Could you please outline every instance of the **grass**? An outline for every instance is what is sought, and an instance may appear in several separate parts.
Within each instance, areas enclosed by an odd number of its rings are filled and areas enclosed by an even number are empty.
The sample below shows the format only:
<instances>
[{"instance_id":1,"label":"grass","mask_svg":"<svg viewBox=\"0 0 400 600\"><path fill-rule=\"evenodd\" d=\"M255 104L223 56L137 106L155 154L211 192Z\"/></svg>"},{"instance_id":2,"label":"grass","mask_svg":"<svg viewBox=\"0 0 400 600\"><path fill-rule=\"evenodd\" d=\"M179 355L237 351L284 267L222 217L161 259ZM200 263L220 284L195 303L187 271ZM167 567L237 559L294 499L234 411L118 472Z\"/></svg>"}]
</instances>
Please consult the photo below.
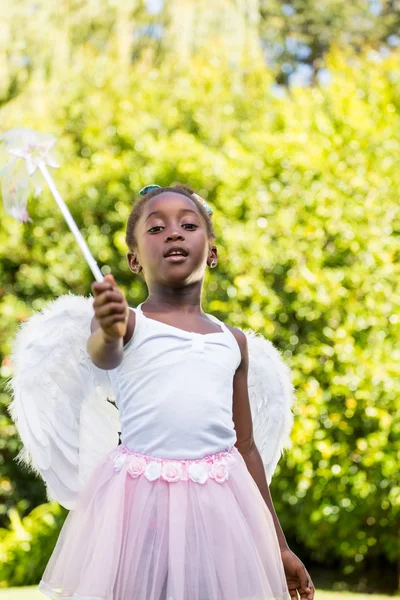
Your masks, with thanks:
<instances>
[{"instance_id":1,"label":"grass","mask_svg":"<svg viewBox=\"0 0 400 600\"><path fill-rule=\"evenodd\" d=\"M330 592L317 590L315 596L315 600L393 600L397 596L392 596L376 594L361 594L346 592ZM0 600L45 600L46 596L37 591L37 587L27 587L23 588L13 588L0 590Z\"/></svg>"}]
</instances>

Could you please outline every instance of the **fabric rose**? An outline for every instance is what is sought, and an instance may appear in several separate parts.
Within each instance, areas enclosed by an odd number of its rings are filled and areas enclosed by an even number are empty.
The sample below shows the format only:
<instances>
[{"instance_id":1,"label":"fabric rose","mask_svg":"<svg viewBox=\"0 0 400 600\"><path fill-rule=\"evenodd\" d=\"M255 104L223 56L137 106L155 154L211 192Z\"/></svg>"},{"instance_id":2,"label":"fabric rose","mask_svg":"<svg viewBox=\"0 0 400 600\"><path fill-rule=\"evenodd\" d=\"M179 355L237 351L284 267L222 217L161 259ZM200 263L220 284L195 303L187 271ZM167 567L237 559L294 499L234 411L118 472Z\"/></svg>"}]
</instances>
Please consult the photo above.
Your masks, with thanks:
<instances>
[{"instance_id":1,"label":"fabric rose","mask_svg":"<svg viewBox=\"0 0 400 600\"><path fill-rule=\"evenodd\" d=\"M153 461L149 463L148 463L144 473L145 477L150 481L154 481L158 479L159 478L161 474L162 466L160 462Z\"/></svg>"},{"instance_id":2,"label":"fabric rose","mask_svg":"<svg viewBox=\"0 0 400 600\"><path fill-rule=\"evenodd\" d=\"M119 472L122 468L126 461L126 455L124 454L119 454L114 460L114 470Z\"/></svg>"},{"instance_id":3,"label":"fabric rose","mask_svg":"<svg viewBox=\"0 0 400 600\"><path fill-rule=\"evenodd\" d=\"M144 458L134 456L129 459L127 469L130 475L134 478L136 478L143 474L146 468L147 464Z\"/></svg>"},{"instance_id":4,"label":"fabric rose","mask_svg":"<svg viewBox=\"0 0 400 600\"><path fill-rule=\"evenodd\" d=\"M182 469L182 465L178 462L174 461L170 461L163 464L162 470L162 477L165 481L170 482L175 482L181 479L183 473Z\"/></svg>"},{"instance_id":5,"label":"fabric rose","mask_svg":"<svg viewBox=\"0 0 400 600\"><path fill-rule=\"evenodd\" d=\"M209 472L208 467L206 463L198 462L200 463L193 463L189 466L188 471L189 476L192 481L196 483L204 484L207 480L209 476Z\"/></svg>"},{"instance_id":6,"label":"fabric rose","mask_svg":"<svg viewBox=\"0 0 400 600\"><path fill-rule=\"evenodd\" d=\"M215 462L212 466L210 475L215 481L219 483L223 483L228 477L229 472L228 471L227 465L222 461L217 461L219 462Z\"/></svg>"}]
</instances>

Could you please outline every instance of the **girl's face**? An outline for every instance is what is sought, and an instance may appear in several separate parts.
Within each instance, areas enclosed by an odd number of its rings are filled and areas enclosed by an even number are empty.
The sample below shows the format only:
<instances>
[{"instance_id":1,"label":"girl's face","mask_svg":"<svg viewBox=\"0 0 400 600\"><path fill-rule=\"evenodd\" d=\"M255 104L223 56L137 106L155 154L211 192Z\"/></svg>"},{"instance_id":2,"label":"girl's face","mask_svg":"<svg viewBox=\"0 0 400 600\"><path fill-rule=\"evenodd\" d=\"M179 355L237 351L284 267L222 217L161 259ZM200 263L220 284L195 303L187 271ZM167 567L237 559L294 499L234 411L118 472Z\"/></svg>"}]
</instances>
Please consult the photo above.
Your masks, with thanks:
<instances>
[{"instance_id":1,"label":"girl's face","mask_svg":"<svg viewBox=\"0 0 400 600\"><path fill-rule=\"evenodd\" d=\"M172 192L164 192L149 200L145 205L141 216L136 225L136 233L137 246L136 251L128 254L129 266L134 273L143 268L147 284L155 283L172 287L179 287L202 280L207 264L217 261L217 251L208 238L206 223L196 208L194 202L184 195Z\"/></svg>"}]
</instances>

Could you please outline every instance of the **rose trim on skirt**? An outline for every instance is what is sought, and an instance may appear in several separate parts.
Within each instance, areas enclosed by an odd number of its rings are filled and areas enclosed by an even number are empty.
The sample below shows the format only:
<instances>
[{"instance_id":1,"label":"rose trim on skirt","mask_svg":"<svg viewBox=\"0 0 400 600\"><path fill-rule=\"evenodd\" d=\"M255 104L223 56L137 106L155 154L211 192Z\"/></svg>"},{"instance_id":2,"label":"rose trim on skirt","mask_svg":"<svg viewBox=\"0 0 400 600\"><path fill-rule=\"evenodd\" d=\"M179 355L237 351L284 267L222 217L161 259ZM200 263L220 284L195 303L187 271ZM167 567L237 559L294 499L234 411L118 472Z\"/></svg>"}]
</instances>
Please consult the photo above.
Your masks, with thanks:
<instances>
[{"instance_id":1,"label":"rose trim on skirt","mask_svg":"<svg viewBox=\"0 0 400 600\"><path fill-rule=\"evenodd\" d=\"M229 475L229 464L232 457L230 452L223 452L198 459L179 460L156 458L136 453L120 445L119 453L113 458L114 470L119 473L125 465L127 473L133 478L143 476L150 482L162 479L170 483L173 483L181 480L186 481L190 480L196 483L203 484L210 478L218 483L222 483L228 479Z\"/></svg>"}]
</instances>

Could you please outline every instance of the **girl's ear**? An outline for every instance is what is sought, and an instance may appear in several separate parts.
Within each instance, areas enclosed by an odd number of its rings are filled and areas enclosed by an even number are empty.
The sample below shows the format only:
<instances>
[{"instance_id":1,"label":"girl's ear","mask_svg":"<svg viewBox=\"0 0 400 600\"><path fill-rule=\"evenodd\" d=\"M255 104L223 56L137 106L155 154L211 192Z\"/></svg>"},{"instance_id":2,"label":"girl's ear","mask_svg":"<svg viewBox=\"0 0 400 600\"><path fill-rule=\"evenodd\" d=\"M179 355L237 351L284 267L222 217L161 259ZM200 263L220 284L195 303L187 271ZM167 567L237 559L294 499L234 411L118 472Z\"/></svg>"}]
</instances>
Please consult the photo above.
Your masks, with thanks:
<instances>
[{"instance_id":1,"label":"girl's ear","mask_svg":"<svg viewBox=\"0 0 400 600\"><path fill-rule=\"evenodd\" d=\"M132 272L137 274L141 272L143 270L141 266L138 261L137 255L133 252L129 252L127 255L128 263L129 267Z\"/></svg>"},{"instance_id":2,"label":"girl's ear","mask_svg":"<svg viewBox=\"0 0 400 600\"><path fill-rule=\"evenodd\" d=\"M218 252L216 246L210 246L207 262L208 266L212 268L216 267L216 266L218 262Z\"/></svg>"}]
</instances>

